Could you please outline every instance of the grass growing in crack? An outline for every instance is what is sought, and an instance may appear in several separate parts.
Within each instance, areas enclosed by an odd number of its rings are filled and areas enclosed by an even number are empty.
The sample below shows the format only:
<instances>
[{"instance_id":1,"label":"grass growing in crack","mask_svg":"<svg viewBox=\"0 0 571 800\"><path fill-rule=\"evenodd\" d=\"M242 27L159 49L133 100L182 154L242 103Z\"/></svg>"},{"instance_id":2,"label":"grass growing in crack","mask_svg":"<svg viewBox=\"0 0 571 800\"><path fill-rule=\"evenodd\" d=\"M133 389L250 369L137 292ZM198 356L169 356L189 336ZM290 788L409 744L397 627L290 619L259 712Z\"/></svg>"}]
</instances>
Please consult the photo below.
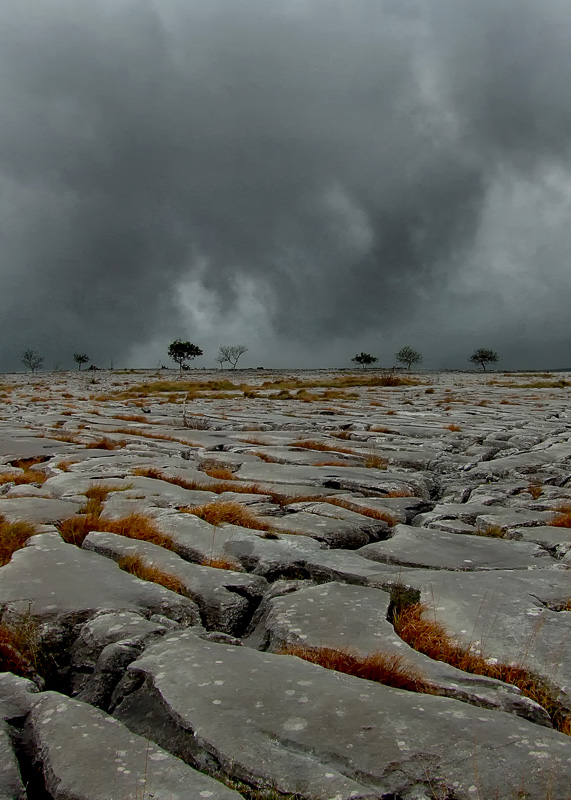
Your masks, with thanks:
<instances>
[{"instance_id":1,"label":"grass growing in crack","mask_svg":"<svg viewBox=\"0 0 571 800\"><path fill-rule=\"evenodd\" d=\"M31 679L40 685L39 673L44 671L46 656L39 644L38 624L28 612L19 618L17 622L10 625L4 623L0 624L0 672L10 672L19 676Z\"/></svg>"},{"instance_id":2,"label":"grass growing in crack","mask_svg":"<svg viewBox=\"0 0 571 800\"><path fill-rule=\"evenodd\" d=\"M424 615L428 608L420 602L394 608L393 623L398 635L411 647L435 660L445 662L465 672L490 677L518 687L523 695L538 703L547 711L555 728L564 734L571 735L571 711L563 707L558 700L558 692L550 687L541 677L521 666L490 661L468 646L462 645L453 639L443 625Z\"/></svg>"},{"instance_id":3,"label":"grass growing in crack","mask_svg":"<svg viewBox=\"0 0 571 800\"><path fill-rule=\"evenodd\" d=\"M204 467L203 470L208 476L217 480L221 480L228 481L235 480L235 476L230 469L222 467Z\"/></svg>"},{"instance_id":4,"label":"grass growing in crack","mask_svg":"<svg viewBox=\"0 0 571 800\"><path fill-rule=\"evenodd\" d=\"M294 502L315 501L321 501L327 499L318 495L298 496L290 495L253 483L245 483L238 480L233 475L234 481L217 481L213 483L202 482L198 480L182 478L175 476L169 476L157 468L138 468L132 471L134 475L158 479L191 490L209 491L218 494L229 492L245 494L254 494L269 497L272 502L282 507L286 506Z\"/></svg>"},{"instance_id":5,"label":"grass growing in crack","mask_svg":"<svg viewBox=\"0 0 571 800\"><path fill-rule=\"evenodd\" d=\"M269 531L270 527L267 523L258 517L255 513L245 506L240 503L231 501L219 501L197 506L193 506L180 509L181 511L192 514L215 526L225 523L247 528L264 531Z\"/></svg>"},{"instance_id":6,"label":"grass growing in crack","mask_svg":"<svg viewBox=\"0 0 571 800\"><path fill-rule=\"evenodd\" d=\"M120 449L126 445L126 441L124 440L115 441L110 439L106 437L101 438L96 440L88 443L85 446L86 449L97 449L101 450L110 451Z\"/></svg>"},{"instance_id":7,"label":"grass growing in crack","mask_svg":"<svg viewBox=\"0 0 571 800\"><path fill-rule=\"evenodd\" d=\"M221 555L204 558L201 562L201 566L208 566L214 568L232 571L238 571L240 567L239 563Z\"/></svg>"},{"instance_id":8,"label":"grass growing in crack","mask_svg":"<svg viewBox=\"0 0 571 800\"><path fill-rule=\"evenodd\" d=\"M184 596L188 596L185 586L179 579L156 566L148 564L141 556L135 554L122 557L118 562L118 566L123 570L142 580L158 584L172 591Z\"/></svg>"},{"instance_id":9,"label":"grass growing in crack","mask_svg":"<svg viewBox=\"0 0 571 800\"><path fill-rule=\"evenodd\" d=\"M327 452L338 452L352 455L354 454L351 449L329 444L317 440L307 439L291 442L291 447Z\"/></svg>"},{"instance_id":10,"label":"grass growing in crack","mask_svg":"<svg viewBox=\"0 0 571 800\"><path fill-rule=\"evenodd\" d=\"M433 688L413 666L407 663L402 656L379 652L364 656L350 650L324 647L314 647L295 645L287 645L278 652L283 655L293 655L328 669L384 684L396 688L425 693L434 693Z\"/></svg>"},{"instance_id":11,"label":"grass growing in crack","mask_svg":"<svg viewBox=\"0 0 571 800\"><path fill-rule=\"evenodd\" d=\"M125 537L149 542L170 550L174 549L171 539L160 531L152 519L145 515L136 513L117 519L110 519L102 516L93 509L90 513L80 514L58 523L57 527L63 539L68 543L81 547L86 536L92 531L112 532Z\"/></svg>"},{"instance_id":12,"label":"grass growing in crack","mask_svg":"<svg viewBox=\"0 0 571 800\"><path fill-rule=\"evenodd\" d=\"M489 525L484 528L478 529L475 532L476 535L484 537L497 538L506 538L507 530L498 525Z\"/></svg>"},{"instance_id":13,"label":"grass growing in crack","mask_svg":"<svg viewBox=\"0 0 571 800\"><path fill-rule=\"evenodd\" d=\"M47 480L47 476L45 473L32 469L27 469L22 473L10 473L0 474L0 485L4 485L8 483L13 483L16 485L22 485L37 484L42 485Z\"/></svg>"},{"instance_id":14,"label":"grass growing in crack","mask_svg":"<svg viewBox=\"0 0 571 800\"><path fill-rule=\"evenodd\" d=\"M373 454L369 454L371 455L366 456L364 464L366 468L385 470L388 468L388 461L385 459Z\"/></svg>"},{"instance_id":15,"label":"grass growing in crack","mask_svg":"<svg viewBox=\"0 0 571 800\"><path fill-rule=\"evenodd\" d=\"M571 528L571 504L563 504L557 509L558 513L557 516L548 523L549 525L557 527Z\"/></svg>"},{"instance_id":16,"label":"grass growing in crack","mask_svg":"<svg viewBox=\"0 0 571 800\"><path fill-rule=\"evenodd\" d=\"M0 567L6 565L10 560L14 552L24 547L28 539L32 536L38 533L37 527L32 523L24 521L9 522L0 514Z\"/></svg>"},{"instance_id":17,"label":"grass growing in crack","mask_svg":"<svg viewBox=\"0 0 571 800\"><path fill-rule=\"evenodd\" d=\"M347 509L368 517L385 522L391 527L396 526L396 520L387 512L370 507L362 506L345 499L333 496L329 497L316 498L316 500Z\"/></svg>"}]
</instances>

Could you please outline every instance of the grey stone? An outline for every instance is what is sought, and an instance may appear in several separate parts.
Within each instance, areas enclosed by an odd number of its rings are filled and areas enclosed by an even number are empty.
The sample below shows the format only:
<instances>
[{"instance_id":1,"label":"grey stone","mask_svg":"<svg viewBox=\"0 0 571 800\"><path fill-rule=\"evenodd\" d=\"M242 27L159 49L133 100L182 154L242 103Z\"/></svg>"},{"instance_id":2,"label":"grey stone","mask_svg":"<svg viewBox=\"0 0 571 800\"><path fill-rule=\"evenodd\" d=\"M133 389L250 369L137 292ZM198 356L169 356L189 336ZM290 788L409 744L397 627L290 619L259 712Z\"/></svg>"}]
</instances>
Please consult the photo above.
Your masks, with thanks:
<instances>
[{"instance_id":1,"label":"grey stone","mask_svg":"<svg viewBox=\"0 0 571 800\"><path fill-rule=\"evenodd\" d=\"M0 675L0 719L7 720L26 716L30 709L32 700L31 695L38 692L38 688L31 680L3 671Z\"/></svg>"},{"instance_id":2,"label":"grey stone","mask_svg":"<svg viewBox=\"0 0 571 800\"><path fill-rule=\"evenodd\" d=\"M230 634L240 634L248 622L252 612L267 588L267 582L263 577L186 562L174 553L156 545L130 539L110 533L91 532L84 542L84 548L118 560L127 556L138 555L147 566L159 568L164 573L175 578L182 583L188 596L192 598L199 608L204 626Z\"/></svg>"},{"instance_id":3,"label":"grey stone","mask_svg":"<svg viewBox=\"0 0 571 800\"><path fill-rule=\"evenodd\" d=\"M559 545L571 544L571 529L551 526L538 526L534 527L513 528L510 532L510 537L518 541L522 541L533 542L548 549L552 549Z\"/></svg>"},{"instance_id":4,"label":"grey stone","mask_svg":"<svg viewBox=\"0 0 571 800\"><path fill-rule=\"evenodd\" d=\"M68 617L74 620L86 619L102 609L139 611L144 614L159 613L186 624L194 624L200 620L198 610L193 602L157 585L142 581L121 570L110 560L68 544L56 541L51 535L35 537L38 544L18 550L13 556L11 562L1 569L0 605L18 609L44 620L55 620ZM40 543L45 537L48 541Z\"/></svg>"},{"instance_id":5,"label":"grey stone","mask_svg":"<svg viewBox=\"0 0 571 800\"><path fill-rule=\"evenodd\" d=\"M393 535L389 540L370 544L358 549L358 554L379 562L411 567L423 567L447 570L484 570L527 569L534 567L548 566L555 563L543 549L533 543L508 541L490 537L465 535L436 530L403 525L398 525L394 528Z\"/></svg>"},{"instance_id":6,"label":"grey stone","mask_svg":"<svg viewBox=\"0 0 571 800\"><path fill-rule=\"evenodd\" d=\"M119 721L88 705L53 692L47 692L38 696L27 723L27 731L35 762L43 773L47 790L54 800L109 800L113 798L147 797L156 800L182 800L186 798L210 798L214 800L239 800L240 795L213 779L196 771L146 739L132 733Z\"/></svg>"},{"instance_id":7,"label":"grey stone","mask_svg":"<svg viewBox=\"0 0 571 800\"><path fill-rule=\"evenodd\" d=\"M30 498L6 499L0 497L0 514L10 521L17 521L21 520L36 523L53 523L67 519L77 514L82 504L75 502L71 502L47 498L28 497Z\"/></svg>"},{"instance_id":8,"label":"grey stone","mask_svg":"<svg viewBox=\"0 0 571 800\"><path fill-rule=\"evenodd\" d=\"M121 702L114 713L129 726L189 762L223 772L255 786L273 787L280 792L295 792L321 800L396 796L406 798L451 797L468 800L478 791L483 798L511 799L513 786L525 786L530 800L544 800L548 786L554 796L565 796L571 762L571 739L512 715L471 706L449 698L406 692L327 670L296 658L206 642L185 631L164 639L128 668L144 681Z\"/></svg>"},{"instance_id":9,"label":"grey stone","mask_svg":"<svg viewBox=\"0 0 571 800\"><path fill-rule=\"evenodd\" d=\"M427 499L429 492L424 476L414 473L396 473L375 469L366 469L359 467L315 467L258 463L244 464L235 475L245 481L268 481L278 484L305 484L335 489L376 493L381 496L396 491L405 491Z\"/></svg>"},{"instance_id":10,"label":"grey stone","mask_svg":"<svg viewBox=\"0 0 571 800\"><path fill-rule=\"evenodd\" d=\"M8 727L5 722L0 722L0 800L24 800L27 796L23 785L17 760L13 749Z\"/></svg>"},{"instance_id":11,"label":"grey stone","mask_svg":"<svg viewBox=\"0 0 571 800\"><path fill-rule=\"evenodd\" d=\"M544 570L502 570L471 572L451 572L436 570L406 570L396 579L387 572L385 586L397 582L418 590L430 616L445 627L453 638L466 646L471 646L488 658L493 658L504 663L523 666L556 688L564 705L571 708L571 614L551 610L569 598L569 570L556 568Z\"/></svg>"},{"instance_id":12,"label":"grey stone","mask_svg":"<svg viewBox=\"0 0 571 800\"><path fill-rule=\"evenodd\" d=\"M525 697L515 687L487 677L468 674L443 662L435 661L409 647L397 634L387 618L391 603L391 594L380 590L331 582L320 586L297 586L295 592L271 598L252 638L261 647L276 653L288 645L316 648L326 647L357 654L364 657L379 654L402 659L402 669L411 670L430 685L434 693L458 699L478 706L506 711L520 715L539 724L551 727L549 716L543 708Z\"/></svg>"},{"instance_id":13,"label":"grey stone","mask_svg":"<svg viewBox=\"0 0 571 800\"><path fill-rule=\"evenodd\" d=\"M333 513L325 515L316 511L327 504L313 504L310 511L302 511L294 513L288 513L285 517L271 519L271 525L274 530L286 533L295 533L311 537L323 542L331 547L341 547L354 549L375 540L387 530L387 524L355 513L350 519L343 519L341 514L334 515ZM334 506L328 506L327 511Z\"/></svg>"}]
</instances>

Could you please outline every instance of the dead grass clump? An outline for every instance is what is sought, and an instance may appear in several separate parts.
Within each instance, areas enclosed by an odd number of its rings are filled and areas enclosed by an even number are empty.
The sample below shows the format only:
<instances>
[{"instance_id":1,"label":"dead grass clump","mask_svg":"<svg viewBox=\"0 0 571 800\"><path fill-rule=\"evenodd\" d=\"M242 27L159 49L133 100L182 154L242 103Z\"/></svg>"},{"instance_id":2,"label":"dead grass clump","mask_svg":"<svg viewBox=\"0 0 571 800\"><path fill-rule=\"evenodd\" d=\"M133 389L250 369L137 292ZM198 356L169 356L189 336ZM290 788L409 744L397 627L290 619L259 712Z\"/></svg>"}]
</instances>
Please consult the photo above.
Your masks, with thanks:
<instances>
[{"instance_id":1,"label":"dead grass clump","mask_svg":"<svg viewBox=\"0 0 571 800\"><path fill-rule=\"evenodd\" d=\"M420 603L408 604L394 612L393 623L397 634L411 647L435 660L442 661L466 672L493 678L518 687L523 695L538 703L547 711L555 728L564 733L571 734L571 713L558 702L557 692L553 690L539 677L522 666L505 664L487 659L470 647L458 643L448 633L444 626L434 620L423 617L427 607Z\"/></svg>"},{"instance_id":2,"label":"dead grass clump","mask_svg":"<svg viewBox=\"0 0 571 800\"><path fill-rule=\"evenodd\" d=\"M202 519L215 526L225 523L247 528L265 531L270 530L270 526L261 519L253 512L248 508L240 503L231 501L216 501L204 505L184 508L180 509L181 511L192 514Z\"/></svg>"},{"instance_id":3,"label":"dead grass clump","mask_svg":"<svg viewBox=\"0 0 571 800\"><path fill-rule=\"evenodd\" d=\"M534 500L536 500L542 495L543 491L543 486L541 482L537 481L532 481L528 486L527 490Z\"/></svg>"},{"instance_id":4,"label":"dead grass clump","mask_svg":"<svg viewBox=\"0 0 571 800\"><path fill-rule=\"evenodd\" d=\"M317 440L305 439L306 440L301 440L291 443L291 447L327 452L338 452L348 454L353 454L351 449L325 443Z\"/></svg>"},{"instance_id":5,"label":"dead grass clump","mask_svg":"<svg viewBox=\"0 0 571 800\"><path fill-rule=\"evenodd\" d=\"M71 465L78 463L70 460L63 460L57 464L57 468L64 472L68 472Z\"/></svg>"},{"instance_id":6,"label":"dead grass clump","mask_svg":"<svg viewBox=\"0 0 571 800\"><path fill-rule=\"evenodd\" d=\"M49 460L49 456L35 456L37 457L24 458L16 459L10 462L13 467L26 471L39 464L44 463Z\"/></svg>"},{"instance_id":7,"label":"dead grass clump","mask_svg":"<svg viewBox=\"0 0 571 800\"><path fill-rule=\"evenodd\" d=\"M176 577L165 572L156 566L145 563L144 559L141 556L133 554L122 558L118 561L118 566L123 570L142 580L158 584L172 591L184 596L188 596L184 584Z\"/></svg>"},{"instance_id":8,"label":"dead grass clump","mask_svg":"<svg viewBox=\"0 0 571 800\"><path fill-rule=\"evenodd\" d=\"M219 555L203 559L201 563L204 567L205 566L232 571L236 571L240 568L238 564L225 556Z\"/></svg>"},{"instance_id":9,"label":"dead grass clump","mask_svg":"<svg viewBox=\"0 0 571 800\"><path fill-rule=\"evenodd\" d=\"M27 521L8 522L4 517L0 515L0 567L6 565L10 560L14 552L24 547L27 541L31 536L36 535L38 531L35 525Z\"/></svg>"},{"instance_id":10,"label":"dead grass clump","mask_svg":"<svg viewBox=\"0 0 571 800\"><path fill-rule=\"evenodd\" d=\"M42 484L47 480L46 474L36 470L30 469L22 473L8 473L0 475L0 485L4 485L8 483L14 483L15 485Z\"/></svg>"},{"instance_id":11,"label":"dead grass clump","mask_svg":"<svg viewBox=\"0 0 571 800\"><path fill-rule=\"evenodd\" d=\"M253 455L257 457L261 460L267 463L280 463L279 460L271 456L260 451L251 451L251 455Z\"/></svg>"},{"instance_id":12,"label":"dead grass clump","mask_svg":"<svg viewBox=\"0 0 571 800\"><path fill-rule=\"evenodd\" d=\"M365 468L373 468L382 470L386 470L388 467L388 461L378 455L370 454L365 459L364 464Z\"/></svg>"},{"instance_id":13,"label":"dead grass clump","mask_svg":"<svg viewBox=\"0 0 571 800\"><path fill-rule=\"evenodd\" d=\"M141 415L120 414L118 415L114 415L114 419L125 421L130 421L140 423L147 423L148 421L145 416Z\"/></svg>"},{"instance_id":14,"label":"dead grass clump","mask_svg":"<svg viewBox=\"0 0 571 800\"><path fill-rule=\"evenodd\" d=\"M34 680L37 678L37 631L35 625L25 621L18 627L9 627L4 624L0 625L0 672L10 672L16 675Z\"/></svg>"},{"instance_id":15,"label":"dead grass clump","mask_svg":"<svg viewBox=\"0 0 571 800\"><path fill-rule=\"evenodd\" d=\"M230 469L222 467L206 467L202 469L208 476L218 480L235 480L234 475Z\"/></svg>"},{"instance_id":16,"label":"dead grass clump","mask_svg":"<svg viewBox=\"0 0 571 800\"><path fill-rule=\"evenodd\" d=\"M60 533L66 542L74 545L81 546L86 536L92 531L99 531L110 532L130 538L146 541L163 547L167 549L174 549L171 539L161 532L150 517L136 513L117 519L111 519L100 516L96 513L77 515L57 524Z\"/></svg>"},{"instance_id":17,"label":"dead grass clump","mask_svg":"<svg viewBox=\"0 0 571 800\"><path fill-rule=\"evenodd\" d=\"M392 528L397 524L395 519L387 512L370 507L362 506L345 499L332 496L328 497L317 498L321 502L326 502L366 516L373 519L384 521Z\"/></svg>"},{"instance_id":18,"label":"dead grass clump","mask_svg":"<svg viewBox=\"0 0 571 800\"><path fill-rule=\"evenodd\" d=\"M156 432L130 428L116 428L109 432L114 433L132 436L136 436L151 439L155 439L178 442L190 446L195 446L188 443L184 440L178 439L170 435ZM125 446L126 442L123 439L120 446Z\"/></svg>"},{"instance_id":19,"label":"dead grass clump","mask_svg":"<svg viewBox=\"0 0 571 800\"><path fill-rule=\"evenodd\" d=\"M455 424L451 424L443 427L453 432L459 432L463 429L461 427Z\"/></svg>"},{"instance_id":20,"label":"dead grass clump","mask_svg":"<svg viewBox=\"0 0 571 800\"><path fill-rule=\"evenodd\" d=\"M113 441L106 437L102 437L102 438L95 441L89 443L85 445L85 449L96 449L108 451L111 451L119 449L125 446L126 442L125 440L117 441Z\"/></svg>"},{"instance_id":21,"label":"dead grass clump","mask_svg":"<svg viewBox=\"0 0 571 800\"><path fill-rule=\"evenodd\" d=\"M364 656L350 650L324 647L311 647L299 645L287 645L279 651L281 655L292 655L331 670L384 684L396 688L425 693L435 693L432 687L412 665L406 663L401 655L392 655L380 652Z\"/></svg>"},{"instance_id":22,"label":"dead grass clump","mask_svg":"<svg viewBox=\"0 0 571 800\"><path fill-rule=\"evenodd\" d=\"M563 504L556 510L559 512L555 518L551 520L548 524L558 527L571 528L571 504Z\"/></svg>"},{"instance_id":23,"label":"dead grass clump","mask_svg":"<svg viewBox=\"0 0 571 800\"><path fill-rule=\"evenodd\" d=\"M481 536L493 538L506 538L507 530L498 525L489 525L484 528L476 530L476 535Z\"/></svg>"},{"instance_id":24,"label":"dead grass clump","mask_svg":"<svg viewBox=\"0 0 571 800\"><path fill-rule=\"evenodd\" d=\"M330 435L336 438L343 440L351 440L352 438L352 434L350 431L346 430L340 430L342 431L333 432L332 431Z\"/></svg>"}]
</instances>

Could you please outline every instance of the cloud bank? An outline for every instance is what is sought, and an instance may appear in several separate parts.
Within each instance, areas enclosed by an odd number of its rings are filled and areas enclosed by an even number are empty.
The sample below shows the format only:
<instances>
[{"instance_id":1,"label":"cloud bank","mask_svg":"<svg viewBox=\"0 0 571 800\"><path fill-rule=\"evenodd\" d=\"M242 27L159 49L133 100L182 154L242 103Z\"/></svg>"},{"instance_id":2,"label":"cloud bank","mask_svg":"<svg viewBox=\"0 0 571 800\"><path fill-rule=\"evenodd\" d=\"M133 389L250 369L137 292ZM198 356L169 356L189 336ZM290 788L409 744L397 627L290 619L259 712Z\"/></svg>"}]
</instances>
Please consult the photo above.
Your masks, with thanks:
<instances>
[{"instance_id":1,"label":"cloud bank","mask_svg":"<svg viewBox=\"0 0 571 800\"><path fill-rule=\"evenodd\" d=\"M506 367L569 366L571 271L570 267L571 11L568 1L458 0L285 0L278 4L257 0L39 0L0 0L0 233L0 370L20 369L21 351L33 346L46 356L46 365L73 366L72 352L87 351L96 364L153 365L166 360L166 345L178 336L198 343L206 354L196 365L213 366L219 343L242 342L251 348L244 365L293 366L345 365L358 349L373 352L389 365L397 348L408 343L423 351L426 366L467 366L467 356L478 346L497 348Z\"/></svg>"}]
</instances>

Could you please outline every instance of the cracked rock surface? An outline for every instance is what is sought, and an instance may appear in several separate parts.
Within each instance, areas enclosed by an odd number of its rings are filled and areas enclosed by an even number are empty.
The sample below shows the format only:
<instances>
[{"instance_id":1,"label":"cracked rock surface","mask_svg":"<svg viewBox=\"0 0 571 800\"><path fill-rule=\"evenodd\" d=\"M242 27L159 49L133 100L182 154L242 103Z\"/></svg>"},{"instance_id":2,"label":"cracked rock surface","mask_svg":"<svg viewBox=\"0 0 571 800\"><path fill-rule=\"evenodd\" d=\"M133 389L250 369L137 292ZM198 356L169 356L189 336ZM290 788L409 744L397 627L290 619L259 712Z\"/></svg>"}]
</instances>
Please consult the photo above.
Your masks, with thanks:
<instances>
[{"instance_id":1,"label":"cracked rock surface","mask_svg":"<svg viewBox=\"0 0 571 800\"><path fill-rule=\"evenodd\" d=\"M97 800L223 798L322 800L571 800L571 380L569 375L346 372L200 372L103 372L4 376L0 383L0 533L4 563L0 568L0 800ZM362 670L372 662L388 665L383 673Z\"/></svg>"}]
</instances>

